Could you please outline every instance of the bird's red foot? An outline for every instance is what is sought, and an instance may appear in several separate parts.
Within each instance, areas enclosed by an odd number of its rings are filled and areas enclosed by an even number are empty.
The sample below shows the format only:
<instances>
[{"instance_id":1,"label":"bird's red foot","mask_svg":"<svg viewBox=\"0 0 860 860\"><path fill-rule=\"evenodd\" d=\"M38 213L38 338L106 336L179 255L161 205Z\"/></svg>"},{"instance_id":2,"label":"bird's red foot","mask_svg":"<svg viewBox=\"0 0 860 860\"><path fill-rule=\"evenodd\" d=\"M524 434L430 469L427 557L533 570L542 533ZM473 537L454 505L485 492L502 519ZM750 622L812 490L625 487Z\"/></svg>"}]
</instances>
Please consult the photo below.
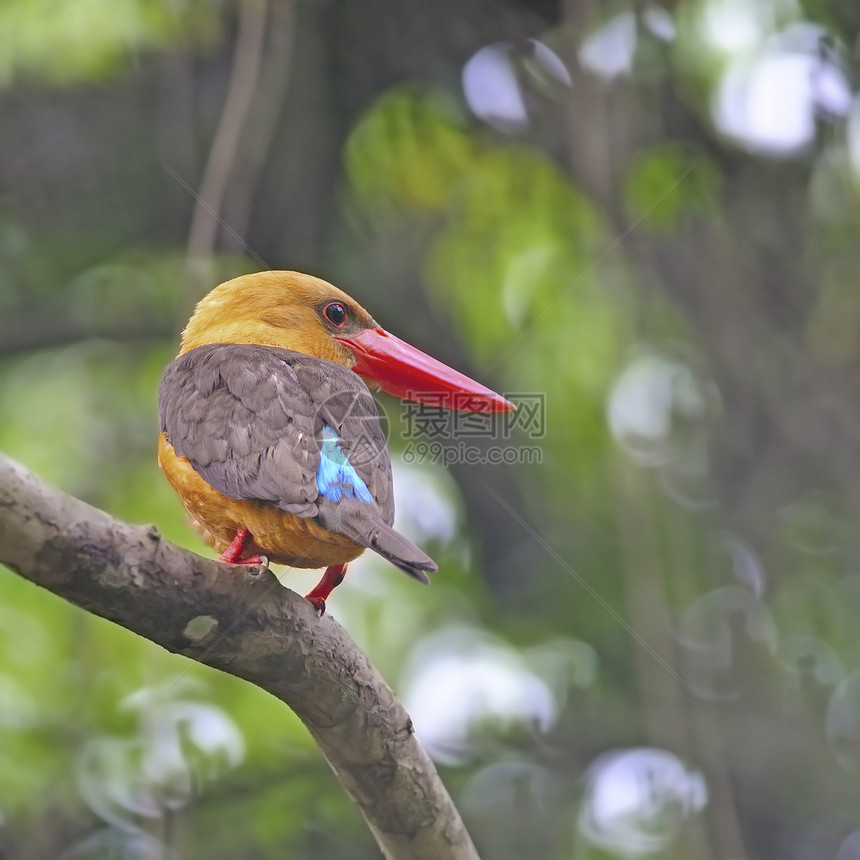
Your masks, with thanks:
<instances>
[{"instance_id":1,"label":"bird's red foot","mask_svg":"<svg viewBox=\"0 0 860 860\"><path fill-rule=\"evenodd\" d=\"M220 562L235 564L239 561L245 549L251 538L251 534L248 529L242 528L237 531L234 538L228 547L217 560Z\"/></svg>"},{"instance_id":2,"label":"bird's red foot","mask_svg":"<svg viewBox=\"0 0 860 860\"><path fill-rule=\"evenodd\" d=\"M264 555L256 554L243 558L241 558L252 538L252 536L248 529L242 528L237 531L236 535L231 543L218 559L219 562L241 565L268 565L268 560Z\"/></svg>"},{"instance_id":3,"label":"bird's red foot","mask_svg":"<svg viewBox=\"0 0 860 860\"><path fill-rule=\"evenodd\" d=\"M318 616L322 616L325 612L326 608L326 600L334 589L343 581L347 568L346 564L329 566L324 573L320 581L311 592L306 595L306 599L315 607Z\"/></svg>"}]
</instances>

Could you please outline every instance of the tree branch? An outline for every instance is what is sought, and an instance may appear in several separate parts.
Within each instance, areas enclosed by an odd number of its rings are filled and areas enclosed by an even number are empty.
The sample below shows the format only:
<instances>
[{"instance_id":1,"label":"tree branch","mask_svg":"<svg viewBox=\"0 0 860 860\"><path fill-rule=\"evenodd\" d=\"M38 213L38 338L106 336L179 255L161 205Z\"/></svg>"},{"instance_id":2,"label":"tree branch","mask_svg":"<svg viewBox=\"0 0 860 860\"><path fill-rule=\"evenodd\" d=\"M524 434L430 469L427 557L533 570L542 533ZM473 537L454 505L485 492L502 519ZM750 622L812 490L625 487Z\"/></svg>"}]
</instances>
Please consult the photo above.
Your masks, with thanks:
<instances>
[{"instance_id":1,"label":"tree branch","mask_svg":"<svg viewBox=\"0 0 860 860\"><path fill-rule=\"evenodd\" d=\"M239 28L228 89L204 172L192 217L187 247L187 267L192 287L197 288L206 271L214 248L221 219L220 215L230 173L235 161L258 80L265 38L267 14L267 0L243 0L239 6Z\"/></svg>"},{"instance_id":2,"label":"tree branch","mask_svg":"<svg viewBox=\"0 0 860 860\"><path fill-rule=\"evenodd\" d=\"M308 602L290 590L273 584L272 575L256 567L226 571L222 565L182 550L162 539L154 527L133 527L45 484L22 466L0 454L0 561L18 574L94 614L104 617L168 649L246 680L271 693L293 709L310 731L342 785L358 806L386 857L401 860L477 860L477 852L429 757L416 740L408 713L368 660L332 617L318 618Z\"/></svg>"}]
</instances>

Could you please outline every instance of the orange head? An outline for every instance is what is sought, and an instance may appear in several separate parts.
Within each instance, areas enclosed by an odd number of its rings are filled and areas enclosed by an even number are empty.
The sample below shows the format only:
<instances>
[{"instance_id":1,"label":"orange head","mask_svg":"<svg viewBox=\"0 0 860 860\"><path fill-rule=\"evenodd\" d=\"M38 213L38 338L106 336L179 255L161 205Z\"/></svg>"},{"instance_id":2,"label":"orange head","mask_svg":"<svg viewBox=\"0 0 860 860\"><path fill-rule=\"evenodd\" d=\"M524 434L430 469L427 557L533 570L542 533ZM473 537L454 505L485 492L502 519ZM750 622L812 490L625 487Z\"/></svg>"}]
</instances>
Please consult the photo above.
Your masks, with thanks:
<instances>
[{"instance_id":1,"label":"orange head","mask_svg":"<svg viewBox=\"0 0 860 860\"><path fill-rule=\"evenodd\" d=\"M352 353L333 337L340 331L325 315L326 307L332 303L344 305L350 321L349 329L357 331L377 325L369 313L346 294L331 284L313 276L291 271L269 271L244 275L223 283L214 289L199 302L183 333L180 355L200 345L215 343L228 343L266 345L288 349L337 362L352 367Z\"/></svg>"},{"instance_id":2,"label":"orange head","mask_svg":"<svg viewBox=\"0 0 860 860\"><path fill-rule=\"evenodd\" d=\"M339 363L355 371L369 383L400 397L474 411L506 411L514 407L507 400L383 330L363 307L342 291L319 278L291 271L268 271L239 277L218 286L199 302L182 336L180 355L204 344L223 343L252 344L283 348Z\"/></svg>"}]
</instances>

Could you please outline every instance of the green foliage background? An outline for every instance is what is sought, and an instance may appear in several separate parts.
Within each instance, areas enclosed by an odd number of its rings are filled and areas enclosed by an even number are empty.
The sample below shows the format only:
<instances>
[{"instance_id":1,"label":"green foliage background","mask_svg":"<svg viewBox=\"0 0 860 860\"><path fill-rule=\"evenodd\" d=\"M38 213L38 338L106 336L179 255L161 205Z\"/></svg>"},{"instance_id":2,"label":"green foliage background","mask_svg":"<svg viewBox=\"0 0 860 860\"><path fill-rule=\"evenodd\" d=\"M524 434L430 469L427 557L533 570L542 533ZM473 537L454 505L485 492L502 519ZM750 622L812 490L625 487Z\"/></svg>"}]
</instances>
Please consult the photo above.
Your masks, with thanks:
<instances>
[{"instance_id":1,"label":"green foliage background","mask_svg":"<svg viewBox=\"0 0 860 860\"><path fill-rule=\"evenodd\" d=\"M849 860L860 852L857 518L860 513L858 218L857 12L850 2L688 0L664 5L530 2L352 3L202 3L195 0L10 0L0 5L0 449L67 491L132 522L155 523L170 540L205 554L154 461L157 385L194 301L222 279L266 267L311 270L352 292L386 327L499 390L545 397L545 433L502 440L508 450L539 449L540 458L502 465L461 462L450 442L409 438L402 405L386 399L402 524L441 565L431 589L421 589L372 557L357 563L329 606L407 702L485 858L826 858ZM374 843L297 719L257 689L171 655L0 570L0 856L9 858L378 857ZM265 16L260 72L227 174L215 247L195 261L186 254L189 226L225 105L235 56L254 14ZM807 96L788 88L774 103L744 102L747 132L730 131L718 110L728 78L788 56L830 84L808 96L809 134L793 148L754 129L768 108ZM490 45L511 116L483 112L460 84L465 62ZM282 583L307 591L315 574L290 570Z\"/></svg>"}]
</instances>

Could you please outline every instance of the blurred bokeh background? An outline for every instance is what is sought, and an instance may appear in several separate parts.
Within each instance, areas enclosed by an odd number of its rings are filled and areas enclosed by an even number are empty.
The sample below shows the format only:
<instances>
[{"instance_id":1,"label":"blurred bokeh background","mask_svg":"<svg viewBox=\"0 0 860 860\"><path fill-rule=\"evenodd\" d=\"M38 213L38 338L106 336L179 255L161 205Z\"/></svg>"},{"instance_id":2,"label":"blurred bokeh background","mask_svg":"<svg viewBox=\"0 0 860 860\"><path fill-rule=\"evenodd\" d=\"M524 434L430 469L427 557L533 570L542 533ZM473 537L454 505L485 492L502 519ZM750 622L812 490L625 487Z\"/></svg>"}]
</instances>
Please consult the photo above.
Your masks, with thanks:
<instances>
[{"instance_id":1,"label":"blurred bokeh background","mask_svg":"<svg viewBox=\"0 0 860 860\"><path fill-rule=\"evenodd\" d=\"M329 606L404 698L485 859L856 860L860 857L860 183L860 6L850 0L435 0L222 0L4 0L0 5L0 448L67 491L132 522L156 523L170 539L204 553L154 462L157 384L192 305L210 287L232 275L269 267L309 270L348 290L390 330L500 391L531 397L544 411L494 438L417 427L398 402L381 398L390 421L400 526L441 563L432 588L420 588L372 556L357 562ZM7 858L378 858L373 841L296 718L260 691L163 651L0 570L0 856ZM315 574L295 571L283 581L305 592Z\"/></svg>"}]
</instances>

